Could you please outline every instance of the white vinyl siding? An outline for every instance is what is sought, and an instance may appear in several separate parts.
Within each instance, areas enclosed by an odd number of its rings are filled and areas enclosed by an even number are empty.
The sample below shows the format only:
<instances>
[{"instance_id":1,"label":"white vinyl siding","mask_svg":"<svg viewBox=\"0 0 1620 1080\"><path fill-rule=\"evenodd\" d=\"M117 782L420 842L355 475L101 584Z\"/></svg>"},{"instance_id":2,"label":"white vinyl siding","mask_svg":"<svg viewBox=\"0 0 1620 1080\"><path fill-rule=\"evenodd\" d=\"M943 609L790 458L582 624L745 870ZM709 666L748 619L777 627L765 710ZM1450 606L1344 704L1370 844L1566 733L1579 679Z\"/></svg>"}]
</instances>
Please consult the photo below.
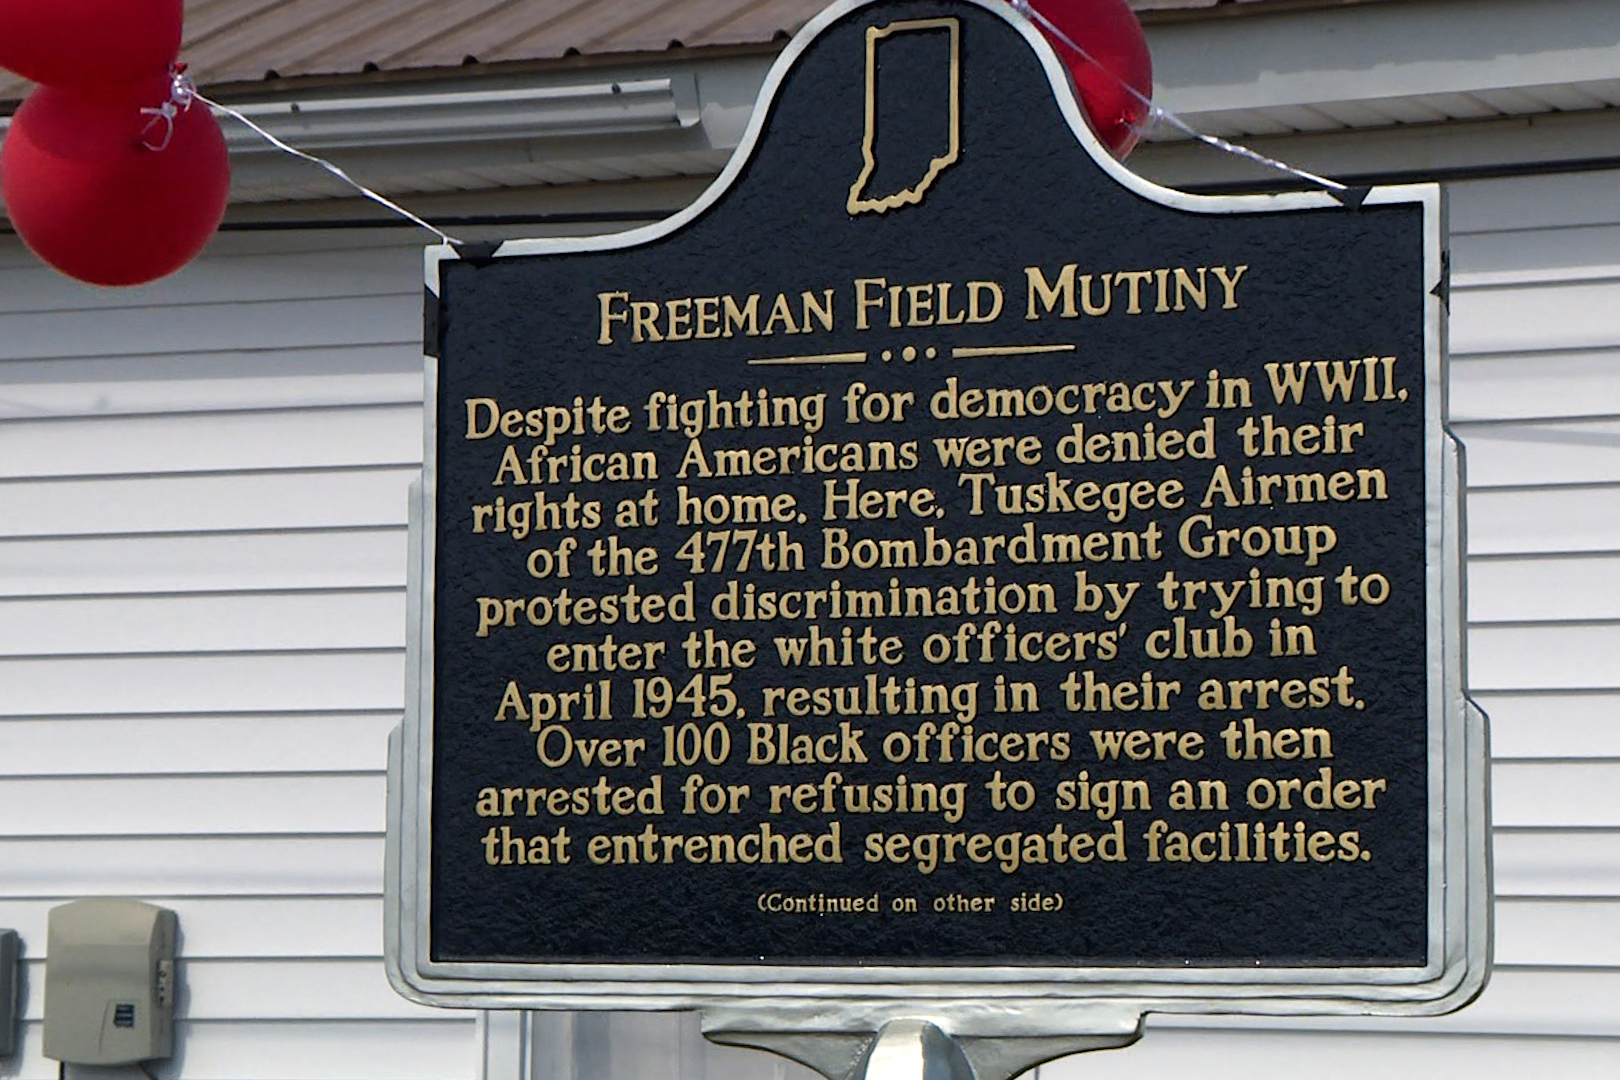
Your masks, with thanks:
<instances>
[{"instance_id":1,"label":"white vinyl siding","mask_svg":"<svg viewBox=\"0 0 1620 1080\"><path fill-rule=\"evenodd\" d=\"M297 1080L472 1080L480 1062L475 1014L414 1007L389 988L381 966L385 744L402 699L406 491L420 464L420 240L404 231L223 236L206 257L171 280L142 289L109 292L76 287L41 269L12 241L0 256L0 884L0 926L16 927L25 939L24 1049L7 1073L28 1080L56 1075L38 1045L46 915L54 904L86 895L134 896L175 908L181 919L182 990L177 1058L156 1067L161 1077Z\"/></svg>"},{"instance_id":2,"label":"white vinyl siding","mask_svg":"<svg viewBox=\"0 0 1620 1080\"><path fill-rule=\"evenodd\" d=\"M1568 1077L1612 1075L1620 1063L1620 568L1620 246L1620 210L1615 173L1596 173L1463 184L1453 190L1452 414L1455 428L1469 447L1470 679L1476 698L1492 717L1498 976L1477 1007L1497 1022L1457 1028L1482 1034L1477 1075L1504 1075L1523 1054L1499 1036L1543 1033L1585 1037L1537 1044L1550 1051L1541 1070ZM1511 1001L1517 985L1543 984L1546 999Z\"/></svg>"}]
</instances>

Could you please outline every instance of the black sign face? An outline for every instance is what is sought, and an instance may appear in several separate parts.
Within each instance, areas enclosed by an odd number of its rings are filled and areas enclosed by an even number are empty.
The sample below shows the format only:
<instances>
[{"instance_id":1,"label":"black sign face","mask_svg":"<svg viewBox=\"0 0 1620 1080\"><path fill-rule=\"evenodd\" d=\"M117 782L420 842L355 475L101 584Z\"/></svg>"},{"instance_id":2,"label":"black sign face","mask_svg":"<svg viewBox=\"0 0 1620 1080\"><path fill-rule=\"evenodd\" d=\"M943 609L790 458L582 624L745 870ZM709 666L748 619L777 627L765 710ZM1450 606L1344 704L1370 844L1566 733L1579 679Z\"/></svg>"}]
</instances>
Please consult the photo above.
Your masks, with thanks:
<instances>
[{"instance_id":1,"label":"black sign face","mask_svg":"<svg viewBox=\"0 0 1620 1080\"><path fill-rule=\"evenodd\" d=\"M1007 19L976 4L928 1L860 7L818 33L784 77L747 160L717 198L636 242L521 248L440 263L431 512L428 959L439 964L653 963L1421 968L1435 956L1432 837L1437 402L1427 263L1433 203L1384 197L1345 207L1320 198L1249 212L1123 183L1076 140L1039 55Z\"/></svg>"}]
</instances>

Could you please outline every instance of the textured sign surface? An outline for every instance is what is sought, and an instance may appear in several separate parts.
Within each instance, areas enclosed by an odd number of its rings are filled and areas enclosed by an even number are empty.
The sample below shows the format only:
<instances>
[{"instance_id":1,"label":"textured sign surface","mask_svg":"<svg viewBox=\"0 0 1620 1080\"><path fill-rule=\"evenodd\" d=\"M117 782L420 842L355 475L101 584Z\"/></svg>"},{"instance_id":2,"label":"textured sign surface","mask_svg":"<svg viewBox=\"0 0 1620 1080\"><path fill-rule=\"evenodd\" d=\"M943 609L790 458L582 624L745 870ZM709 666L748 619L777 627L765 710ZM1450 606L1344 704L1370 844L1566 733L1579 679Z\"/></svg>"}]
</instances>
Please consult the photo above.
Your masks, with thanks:
<instances>
[{"instance_id":1,"label":"textured sign surface","mask_svg":"<svg viewBox=\"0 0 1620 1080\"><path fill-rule=\"evenodd\" d=\"M440 261L429 330L436 357L424 658L427 961L445 964L1013 965L1423 969L1439 955L1438 732L1447 697L1438 628L1441 518L1434 195L1293 201L1197 200L1120 181L1072 132L1039 51L1006 18L971 3L897 3L858 8L812 38L782 78L746 162L684 220L627 242L509 245L496 256Z\"/></svg>"}]
</instances>

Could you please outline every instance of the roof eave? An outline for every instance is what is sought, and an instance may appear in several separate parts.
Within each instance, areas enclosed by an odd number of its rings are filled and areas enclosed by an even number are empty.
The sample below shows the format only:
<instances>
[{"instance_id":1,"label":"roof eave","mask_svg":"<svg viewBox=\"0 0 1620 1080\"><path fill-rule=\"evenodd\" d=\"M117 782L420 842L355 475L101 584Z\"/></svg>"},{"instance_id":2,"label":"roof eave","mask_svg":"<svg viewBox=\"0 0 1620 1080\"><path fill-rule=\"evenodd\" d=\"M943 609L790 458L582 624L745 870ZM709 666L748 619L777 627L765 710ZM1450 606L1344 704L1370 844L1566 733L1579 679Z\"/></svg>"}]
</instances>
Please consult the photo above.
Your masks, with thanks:
<instances>
[{"instance_id":1,"label":"roof eave","mask_svg":"<svg viewBox=\"0 0 1620 1080\"><path fill-rule=\"evenodd\" d=\"M1370 132L1389 146L1454 146L1457 140L1410 136L1433 128L1485 131L1487 122L1573 112L1608 117L1619 103L1620 13L1611 0L1541 0L1536 20L1525 20L1519 0L1255 0L1199 10L1200 18L1147 20L1157 77L1156 100L1204 133L1308 149ZM279 137L335 160L362 181L388 194L489 190L621 180L705 176L718 172L739 140L776 47L757 45L687 48L632 53L209 86L209 94L247 112ZM229 121L238 203L332 198L346 194L335 178L275 151ZM1141 151L1143 162L1191 159L1172 150L1176 133L1164 130ZM1226 8L1246 11L1242 21L1209 13Z\"/></svg>"}]
</instances>

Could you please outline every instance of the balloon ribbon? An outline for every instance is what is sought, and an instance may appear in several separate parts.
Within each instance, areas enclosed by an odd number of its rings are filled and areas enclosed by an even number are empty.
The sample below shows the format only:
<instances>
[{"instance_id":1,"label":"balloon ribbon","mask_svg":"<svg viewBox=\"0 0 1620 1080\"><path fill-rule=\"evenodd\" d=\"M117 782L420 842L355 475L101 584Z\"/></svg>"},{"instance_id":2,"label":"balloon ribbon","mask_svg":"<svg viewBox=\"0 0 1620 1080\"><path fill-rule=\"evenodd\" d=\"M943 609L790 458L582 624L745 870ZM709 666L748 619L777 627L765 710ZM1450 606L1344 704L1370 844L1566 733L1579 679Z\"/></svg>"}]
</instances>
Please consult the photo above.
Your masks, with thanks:
<instances>
[{"instance_id":1,"label":"balloon ribbon","mask_svg":"<svg viewBox=\"0 0 1620 1080\"><path fill-rule=\"evenodd\" d=\"M236 119L279 150L319 166L367 198L437 236L446 244L460 244L459 240L389 199L355 180L341 168L329 161L291 146L237 110L213 100L199 92L192 80L185 74L183 64L171 68L171 87L169 100L154 108L143 108L141 113L153 116L142 137L161 121L167 124L162 142L157 145L142 141L147 148L156 151L164 150L172 137L176 116L198 101L218 112Z\"/></svg>"}]
</instances>

